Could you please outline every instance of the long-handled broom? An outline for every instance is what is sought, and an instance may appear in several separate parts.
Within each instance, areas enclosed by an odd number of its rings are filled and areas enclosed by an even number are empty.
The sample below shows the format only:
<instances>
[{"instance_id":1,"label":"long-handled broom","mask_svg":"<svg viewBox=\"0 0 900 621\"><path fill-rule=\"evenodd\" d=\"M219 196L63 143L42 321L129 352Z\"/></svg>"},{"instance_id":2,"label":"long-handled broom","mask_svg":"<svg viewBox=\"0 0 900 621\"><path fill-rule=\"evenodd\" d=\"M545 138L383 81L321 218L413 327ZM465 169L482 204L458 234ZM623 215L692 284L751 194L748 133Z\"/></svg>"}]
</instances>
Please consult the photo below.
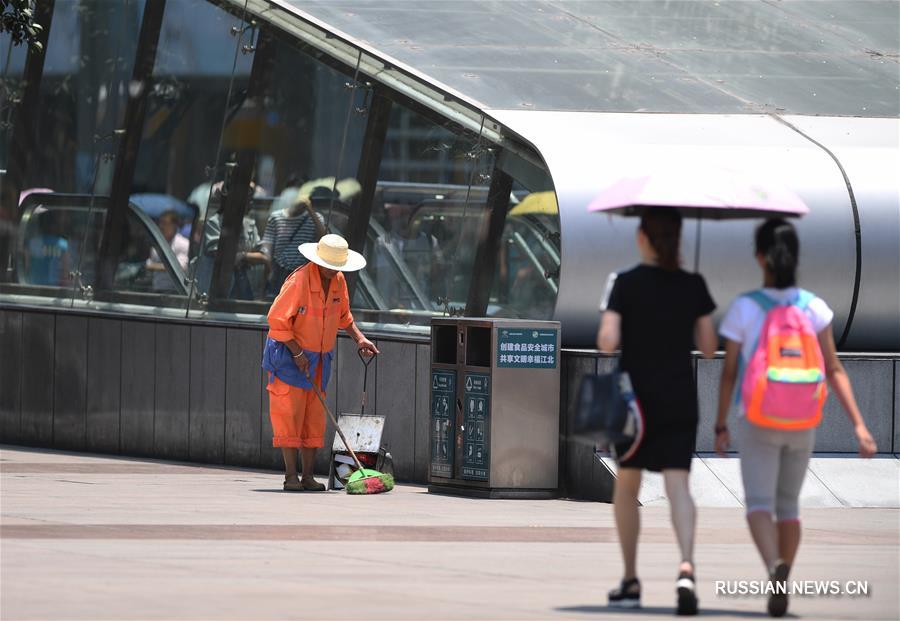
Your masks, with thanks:
<instances>
[{"instance_id":1,"label":"long-handled broom","mask_svg":"<svg viewBox=\"0 0 900 621\"><path fill-rule=\"evenodd\" d=\"M305 374L316 395L335 427L337 432L346 448L355 462L357 469L350 477L345 487L348 494L363 495L383 493L391 491L394 486L394 480L392 475L382 473L373 469L365 469L344 435L334 415L326 403L323 395L306 370Z\"/></svg>"}]
</instances>

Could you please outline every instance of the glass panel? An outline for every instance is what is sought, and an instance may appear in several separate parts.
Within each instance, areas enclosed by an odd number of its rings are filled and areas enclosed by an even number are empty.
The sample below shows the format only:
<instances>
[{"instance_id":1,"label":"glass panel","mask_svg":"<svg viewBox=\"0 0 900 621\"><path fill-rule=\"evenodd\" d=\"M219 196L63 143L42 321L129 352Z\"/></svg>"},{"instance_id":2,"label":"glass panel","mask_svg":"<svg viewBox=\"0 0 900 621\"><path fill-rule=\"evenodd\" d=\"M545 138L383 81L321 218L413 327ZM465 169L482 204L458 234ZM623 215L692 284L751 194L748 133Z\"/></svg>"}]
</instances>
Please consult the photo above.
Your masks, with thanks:
<instances>
[{"instance_id":1,"label":"glass panel","mask_svg":"<svg viewBox=\"0 0 900 621\"><path fill-rule=\"evenodd\" d=\"M120 128L128 96L144 1L124 0L120 2L65 0L56 0L42 77L35 147L29 154L25 188L48 188L57 193L108 194L119 138L115 131Z\"/></svg>"},{"instance_id":2,"label":"glass panel","mask_svg":"<svg viewBox=\"0 0 900 621\"><path fill-rule=\"evenodd\" d=\"M119 144L123 133L121 128L128 95L144 4L143 0L123 0L117 3L98 0L56 0L43 65L38 100L34 108L35 121L24 161L24 176L21 195L26 200L17 214L17 224L10 256L5 258L11 282L3 287L5 292L39 296L46 298L65 299L67 305L91 300L94 266L81 250L90 246L90 235L96 236L102 228L103 215L96 202L109 193ZM78 213L67 210L42 212L37 203L32 201L31 223L26 223L28 197L46 196L49 204L62 194L78 207ZM23 71L25 49L9 59L10 70ZM16 85L4 80L4 88Z\"/></svg>"},{"instance_id":3,"label":"glass panel","mask_svg":"<svg viewBox=\"0 0 900 621\"><path fill-rule=\"evenodd\" d=\"M215 166L223 119L233 117L246 93L253 56L250 47L236 54L236 47L252 44L252 31L242 33L240 42L231 27L241 28L241 19L209 3L190 0L168 0L153 72L153 86L149 99L132 191L135 203L151 205L147 211L155 220L162 209L174 209L192 224L193 216L204 217L209 191L209 180ZM192 210L186 207L189 202L197 209Z\"/></svg>"},{"instance_id":4,"label":"glass panel","mask_svg":"<svg viewBox=\"0 0 900 621\"><path fill-rule=\"evenodd\" d=\"M461 312L465 308L481 223L486 213L487 186L493 155L478 138L423 110L416 110L395 102L391 112L368 233L366 256L368 264L362 275L353 302L360 315L384 323L427 324L432 316Z\"/></svg>"},{"instance_id":5,"label":"glass panel","mask_svg":"<svg viewBox=\"0 0 900 621\"><path fill-rule=\"evenodd\" d=\"M558 291L560 267L560 229L558 204L548 176L530 190L514 179L513 194L502 235L497 267L487 313L491 316L536 319L550 319L553 315Z\"/></svg>"},{"instance_id":6,"label":"glass panel","mask_svg":"<svg viewBox=\"0 0 900 621\"><path fill-rule=\"evenodd\" d=\"M237 111L230 117L222 135L223 153L232 154L252 169L253 190L249 197L243 229L240 233L232 284L222 299L210 299L210 309L264 315L289 273L307 262L296 249L302 243L316 241L326 230L345 235L350 215L350 203L361 189L356 176L366 123L367 105L370 90L364 82L353 80L354 68L343 66L290 39L267 30L256 38L256 54L248 96L233 106ZM217 250L213 237L200 243L200 259L207 268L198 271L200 287ZM217 210L207 222L207 231L219 225L221 216ZM219 205L221 197L214 197L209 205Z\"/></svg>"},{"instance_id":7,"label":"glass panel","mask_svg":"<svg viewBox=\"0 0 900 621\"><path fill-rule=\"evenodd\" d=\"M257 32L239 17L210 3L191 0L168 0L161 28L130 200L155 223L167 241L177 263L192 277L202 280L202 286L187 289L203 300L209 289L215 253L221 233L221 218L216 209L221 203L218 196L236 145L222 138L222 128L239 116L242 104L246 99L253 57L253 43ZM144 270L154 270L153 277L159 279L159 268L154 256ZM204 221L206 225L206 251L202 253Z\"/></svg>"},{"instance_id":8,"label":"glass panel","mask_svg":"<svg viewBox=\"0 0 900 621\"><path fill-rule=\"evenodd\" d=\"M101 235L108 205L108 198L50 194L32 194L24 200L21 221L16 242L19 287L16 292L25 295L46 295L54 288L71 286L78 290L79 296L90 301L111 301L158 305L158 296L131 295L137 293L157 293L186 296L185 275L175 251L166 244L166 239L149 218L133 205L129 206L124 233L126 242L115 276L113 292L94 292L90 284L94 282ZM80 266L80 277L71 267Z\"/></svg>"},{"instance_id":9,"label":"glass panel","mask_svg":"<svg viewBox=\"0 0 900 621\"><path fill-rule=\"evenodd\" d=\"M22 77L27 50L27 44L13 45L11 36L6 33L0 33L0 171L5 171L7 166L8 148L8 143L11 136L15 116L15 111L21 97ZM0 184L3 184L3 172L0 172Z\"/></svg>"},{"instance_id":10,"label":"glass panel","mask_svg":"<svg viewBox=\"0 0 900 621\"><path fill-rule=\"evenodd\" d=\"M0 33L0 282L5 282L14 276L12 254L8 249L16 232L17 220L16 199L12 195L7 200L7 192L14 195L16 191L4 186L10 182L9 165L9 146L12 139L17 110L21 101L24 84L22 79L24 63L28 48L27 44L13 45L12 37L7 33Z\"/></svg>"}]
</instances>

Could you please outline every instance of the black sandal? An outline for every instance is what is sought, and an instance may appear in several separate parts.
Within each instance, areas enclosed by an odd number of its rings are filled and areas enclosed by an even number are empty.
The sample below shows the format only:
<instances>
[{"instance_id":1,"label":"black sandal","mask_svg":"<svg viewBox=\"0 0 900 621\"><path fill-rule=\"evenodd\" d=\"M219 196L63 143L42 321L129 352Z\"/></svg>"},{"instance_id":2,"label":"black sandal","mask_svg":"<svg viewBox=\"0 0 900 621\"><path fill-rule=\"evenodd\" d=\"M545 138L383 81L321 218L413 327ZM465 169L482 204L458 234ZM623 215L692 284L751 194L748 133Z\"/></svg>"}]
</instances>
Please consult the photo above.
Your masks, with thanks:
<instances>
[{"instance_id":1,"label":"black sandal","mask_svg":"<svg viewBox=\"0 0 900 621\"><path fill-rule=\"evenodd\" d=\"M306 479L301 477L300 482L303 491L314 492L322 492L326 491L326 486L312 478Z\"/></svg>"},{"instance_id":2,"label":"black sandal","mask_svg":"<svg viewBox=\"0 0 900 621\"><path fill-rule=\"evenodd\" d=\"M681 571L678 576L676 583L677 599L677 605L676 614L680 616L692 616L698 614L698 600L695 590L695 578L693 572Z\"/></svg>"},{"instance_id":3,"label":"black sandal","mask_svg":"<svg viewBox=\"0 0 900 621\"><path fill-rule=\"evenodd\" d=\"M770 581L773 590L768 598L767 608L769 615L773 617L781 617L786 614L788 607L787 580L790 570L790 566L780 560L776 565L770 577Z\"/></svg>"},{"instance_id":4,"label":"black sandal","mask_svg":"<svg viewBox=\"0 0 900 621\"><path fill-rule=\"evenodd\" d=\"M612 608L640 608L641 589L639 580L636 577L628 580L622 580L619 587L608 592L608 606Z\"/></svg>"},{"instance_id":5,"label":"black sandal","mask_svg":"<svg viewBox=\"0 0 900 621\"><path fill-rule=\"evenodd\" d=\"M304 491L303 487L299 479L294 479L292 480L286 479L283 484L283 491L288 492L300 492Z\"/></svg>"}]
</instances>

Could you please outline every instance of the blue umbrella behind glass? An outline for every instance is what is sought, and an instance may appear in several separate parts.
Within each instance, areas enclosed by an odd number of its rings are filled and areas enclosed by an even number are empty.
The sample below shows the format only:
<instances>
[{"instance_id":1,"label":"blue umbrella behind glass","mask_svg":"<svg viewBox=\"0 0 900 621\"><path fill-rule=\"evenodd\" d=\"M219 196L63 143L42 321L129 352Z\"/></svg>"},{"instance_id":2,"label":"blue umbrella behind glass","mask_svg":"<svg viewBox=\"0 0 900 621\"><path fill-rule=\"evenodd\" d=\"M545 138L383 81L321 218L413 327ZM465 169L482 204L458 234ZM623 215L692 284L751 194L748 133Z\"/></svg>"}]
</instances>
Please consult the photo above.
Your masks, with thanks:
<instances>
[{"instance_id":1,"label":"blue umbrella behind glass","mask_svg":"<svg viewBox=\"0 0 900 621\"><path fill-rule=\"evenodd\" d=\"M175 211L181 219L183 224L179 232L186 237L190 236L191 228L196 210L183 201L171 195L155 193L132 194L129 200L150 217L156 221L166 211Z\"/></svg>"}]
</instances>

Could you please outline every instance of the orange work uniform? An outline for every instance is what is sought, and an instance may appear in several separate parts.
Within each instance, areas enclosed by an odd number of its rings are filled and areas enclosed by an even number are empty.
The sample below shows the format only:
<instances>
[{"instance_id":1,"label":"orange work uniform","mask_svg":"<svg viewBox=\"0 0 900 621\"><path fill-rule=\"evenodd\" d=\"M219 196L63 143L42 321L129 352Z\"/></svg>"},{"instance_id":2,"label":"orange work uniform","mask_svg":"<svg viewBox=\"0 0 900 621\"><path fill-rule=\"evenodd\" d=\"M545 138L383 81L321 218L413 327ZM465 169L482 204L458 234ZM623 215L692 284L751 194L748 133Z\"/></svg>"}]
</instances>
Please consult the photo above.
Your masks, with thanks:
<instances>
[{"instance_id":1,"label":"orange work uniform","mask_svg":"<svg viewBox=\"0 0 900 621\"><path fill-rule=\"evenodd\" d=\"M284 343L293 340L299 344L310 363L309 374L323 391L326 386L338 329L346 329L354 322L349 305L349 295L344 275L339 271L332 279L327 292L323 290L318 266L311 262L289 275L267 314L270 339ZM325 419L324 410L313 390L290 384L279 377L277 371L269 374L268 390L273 431L273 447L320 448L324 446ZM295 369L286 369L296 374Z\"/></svg>"}]
</instances>

